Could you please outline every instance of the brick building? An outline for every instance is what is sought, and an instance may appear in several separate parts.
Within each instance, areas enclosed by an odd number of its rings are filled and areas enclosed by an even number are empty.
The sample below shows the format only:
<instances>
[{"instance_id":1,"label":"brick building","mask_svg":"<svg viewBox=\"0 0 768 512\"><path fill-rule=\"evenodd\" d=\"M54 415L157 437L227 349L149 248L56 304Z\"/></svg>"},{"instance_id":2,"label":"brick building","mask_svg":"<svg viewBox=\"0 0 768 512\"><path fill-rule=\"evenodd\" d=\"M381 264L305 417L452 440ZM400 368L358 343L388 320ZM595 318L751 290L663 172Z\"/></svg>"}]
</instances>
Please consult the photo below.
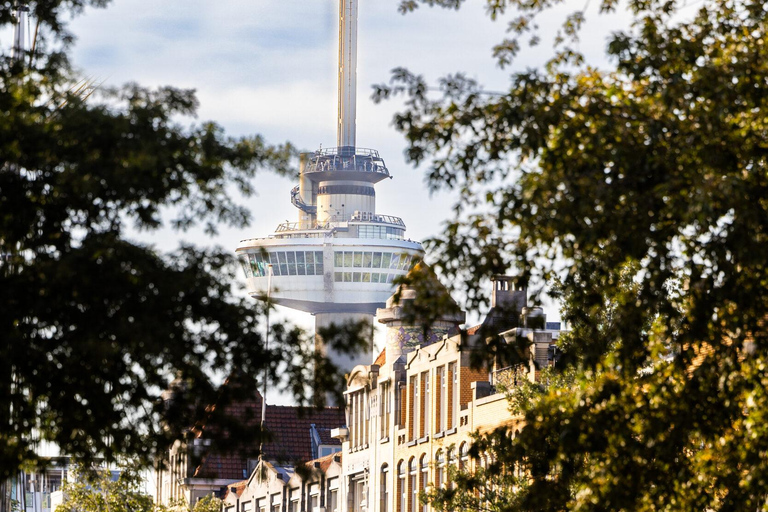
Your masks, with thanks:
<instances>
[{"instance_id":1,"label":"brick building","mask_svg":"<svg viewBox=\"0 0 768 512\"><path fill-rule=\"evenodd\" d=\"M211 494L222 495L232 486L252 475L259 464L258 445L247 450L217 451L211 448L211 444L207 438L205 425L191 429L189 441L178 441L168 453L168 457L156 472L157 503L167 505L179 502L193 505L204 496ZM329 407L321 411L288 406L266 405L265 426L271 437L263 446L263 461L278 468L292 468L297 461L305 461L341 450L340 441L329 436L332 429L345 422L343 408ZM241 400L230 406L232 415L237 418L246 426L257 427L261 419L262 395L257 392L251 400Z\"/></svg>"},{"instance_id":2,"label":"brick building","mask_svg":"<svg viewBox=\"0 0 768 512\"><path fill-rule=\"evenodd\" d=\"M447 307L444 315L432 319L427 329L414 324L408 313L408 301L417 300L415 289L401 288L399 304L389 299L386 307L377 311L377 319L387 327L387 345L372 364L356 366L348 376L346 394L346 423L333 433L342 443L342 453L310 462L300 474L291 468L277 468L271 465L253 473L247 483L248 490L237 496L237 487L227 496L226 512L428 512L428 508L420 503L419 495L430 487L446 484L449 464L470 465L468 454L472 431L486 432L505 425L513 428L520 419L511 416L504 394L497 391L496 384L514 385L522 379L535 379L538 367L552 363L560 325L548 322L541 309L528 307L526 290L515 287L513 279L500 276L495 280L491 311L482 325L461 333L458 328L465 316L456 308ZM494 350L500 355L479 368L471 363L477 350L486 353L493 342L503 346ZM504 346L517 353L516 364L508 365L509 357L503 357Z\"/></svg>"}]
</instances>

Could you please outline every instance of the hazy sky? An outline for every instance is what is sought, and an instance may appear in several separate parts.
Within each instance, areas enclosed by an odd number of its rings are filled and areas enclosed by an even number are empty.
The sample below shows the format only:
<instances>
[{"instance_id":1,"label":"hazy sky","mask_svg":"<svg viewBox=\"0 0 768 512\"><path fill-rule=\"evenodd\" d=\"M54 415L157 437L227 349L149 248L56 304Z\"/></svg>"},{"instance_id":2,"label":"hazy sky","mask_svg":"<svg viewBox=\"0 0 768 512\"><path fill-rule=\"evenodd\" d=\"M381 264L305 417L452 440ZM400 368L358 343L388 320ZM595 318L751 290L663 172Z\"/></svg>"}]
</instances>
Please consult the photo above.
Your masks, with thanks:
<instances>
[{"instance_id":1,"label":"hazy sky","mask_svg":"<svg viewBox=\"0 0 768 512\"><path fill-rule=\"evenodd\" d=\"M338 0L113 0L108 9L88 9L69 25L78 39L73 48L74 63L84 74L113 87L132 80L146 86L170 85L196 89L200 103L198 122L214 119L232 135L261 134L270 142L290 141L304 151L335 146L338 13ZM374 105L370 98L372 84L388 81L392 68L403 65L435 82L441 75L461 71L480 82L488 90L505 90L510 70L499 70L491 56L491 47L504 37L505 24L488 20L481 0L469 0L459 12L425 7L404 16L397 12L398 0L360 0L358 32L358 67L357 146L379 149L394 179L377 184L377 213L399 216L407 223L407 236L420 241L439 232L442 221L449 216L452 201L448 195L429 196L423 181L424 169L414 169L403 161L404 140L391 126L392 115L399 106L397 102ZM186 234L197 242L217 243L234 251L240 239L268 236L280 222L297 219L297 211L289 202L294 181L264 173L257 178L259 195L249 200L254 222L245 230L222 230L217 238L205 241L200 234ZM603 65L602 53L608 32L617 28L623 16L597 16L597 4L587 10L588 22L581 45L592 65ZM535 50L523 49L516 68L540 64L552 49L545 42ZM585 6L582 0L540 19L544 32L551 35L564 13ZM177 245L178 237L159 237L152 239L160 248L171 249ZM309 328L313 323L308 315L290 316Z\"/></svg>"},{"instance_id":2,"label":"hazy sky","mask_svg":"<svg viewBox=\"0 0 768 512\"><path fill-rule=\"evenodd\" d=\"M78 40L74 48L74 62L86 74L113 86L133 80L147 86L168 85L196 89L200 100L199 121L215 120L233 135L260 133L270 142L290 141L303 150L335 146L338 0L216 0L114 0L107 9L89 9L70 25ZM402 217L408 227L407 236L420 240L436 233L449 213L450 199L445 196L429 197L423 182L423 169L408 167L403 158L404 139L390 126L397 102L374 105L370 99L372 84L388 81L391 68L403 65L435 81L446 73L462 71L481 82L489 90L504 90L509 72L497 68L491 57L491 47L504 36L504 24L489 21L479 0L470 0L461 11L424 8L404 16L397 12L398 0L360 0L358 36L358 146L379 149L395 179L377 185L377 212ZM250 200L255 222L246 232L226 232L216 241L234 249L239 239L270 234L279 222L296 219L298 213L288 200L293 181L264 174L259 177L259 196ZM582 50L599 57L609 27L602 18L583 43ZM518 66L536 64L550 51L546 44L535 51L524 51ZM550 15L543 22L555 26L558 17Z\"/></svg>"}]
</instances>

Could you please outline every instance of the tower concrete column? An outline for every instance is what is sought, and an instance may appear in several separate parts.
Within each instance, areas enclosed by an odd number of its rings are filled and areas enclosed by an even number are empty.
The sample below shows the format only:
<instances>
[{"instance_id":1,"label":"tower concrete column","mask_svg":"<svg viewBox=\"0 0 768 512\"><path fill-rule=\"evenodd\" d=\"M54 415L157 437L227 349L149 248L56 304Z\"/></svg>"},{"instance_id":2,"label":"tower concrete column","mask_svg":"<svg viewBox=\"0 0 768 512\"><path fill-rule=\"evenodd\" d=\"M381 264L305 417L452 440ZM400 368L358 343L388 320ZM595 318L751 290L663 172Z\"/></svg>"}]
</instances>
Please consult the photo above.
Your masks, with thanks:
<instances>
[{"instance_id":1,"label":"tower concrete column","mask_svg":"<svg viewBox=\"0 0 768 512\"><path fill-rule=\"evenodd\" d=\"M373 361L373 316L367 313L316 313L315 318L315 348L318 353L329 357L332 362L346 373L359 364L368 364ZM361 327L359 332L366 344L364 351L353 354L343 354L336 350L329 350L319 331L343 327L357 324Z\"/></svg>"}]
</instances>

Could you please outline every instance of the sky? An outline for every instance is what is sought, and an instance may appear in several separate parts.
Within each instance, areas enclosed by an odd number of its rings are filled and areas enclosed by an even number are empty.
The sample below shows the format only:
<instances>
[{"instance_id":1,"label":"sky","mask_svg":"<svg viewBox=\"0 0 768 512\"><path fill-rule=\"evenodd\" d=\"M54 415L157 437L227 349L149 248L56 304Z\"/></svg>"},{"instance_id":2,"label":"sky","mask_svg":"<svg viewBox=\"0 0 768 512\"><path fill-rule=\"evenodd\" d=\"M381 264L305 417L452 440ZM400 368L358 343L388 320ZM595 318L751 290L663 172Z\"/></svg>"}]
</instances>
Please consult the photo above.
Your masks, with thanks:
<instances>
[{"instance_id":1,"label":"sky","mask_svg":"<svg viewBox=\"0 0 768 512\"><path fill-rule=\"evenodd\" d=\"M216 121L231 135L261 134L269 143L291 142L303 151L336 146L338 0L113 0L107 9L88 8L68 25L77 39L72 49L73 62L84 74L109 87L135 81L146 87L168 85L196 90L200 104L198 119L191 122ZM392 68L403 66L426 77L433 85L443 75L460 71L477 80L487 91L502 91L508 86L510 69L499 69L492 57L492 46L504 38L505 23L490 21L480 0L468 0L460 11L423 7L405 16L397 12L399 0L360 0L358 30L357 146L378 149L394 178L377 184L377 213L399 216L407 223L406 237L419 241L439 233L444 220L450 216L453 197L446 193L430 195L424 181L425 166L415 169L404 161L405 139L392 128L391 118L401 105L395 100L376 105L371 100L372 84L388 82ZM268 236L280 222L297 219L297 211L290 203L289 191L298 181L263 172L257 178L258 195L247 200L254 220L248 229L223 229L212 240L200 233L187 233L186 238L198 243L217 244L235 250L240 239ZM609 32L626 24L622 15L598 16L596 4L588 12L580 48L591 65L604 66L603 51ZM534 49L524 48L513 70L541 64L552 49L544 43ZM543 34L553 34L564 13L590 4L568 1L565 7L549 13L540 21ZM174 249L179 241L179 236L155 236L151 241L162 249ZM291 320L311 329L312 317L303 314L286 314ZM557 317L557 311L548 311L549 317Z\"/></svg>"}]
</instances>

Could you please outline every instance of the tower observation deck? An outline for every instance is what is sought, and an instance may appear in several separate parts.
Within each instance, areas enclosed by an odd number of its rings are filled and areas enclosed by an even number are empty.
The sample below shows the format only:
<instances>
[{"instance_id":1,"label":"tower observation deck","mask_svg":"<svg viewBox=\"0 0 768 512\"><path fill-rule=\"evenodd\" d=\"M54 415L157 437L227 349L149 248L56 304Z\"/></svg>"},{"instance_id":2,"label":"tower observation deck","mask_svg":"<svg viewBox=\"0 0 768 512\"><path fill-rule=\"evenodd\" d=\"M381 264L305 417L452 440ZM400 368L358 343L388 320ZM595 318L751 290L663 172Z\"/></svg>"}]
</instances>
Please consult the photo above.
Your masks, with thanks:
<instances>
[{"instance_id":1,"label":"tower observation deck","mask_svg":"<svg viewBox=\"0 0 768 512\"><path fill-rule=\"evenodd\" d=\"M298 221L282 223L270 236L242 240L236 249L245 273L249 295L259 299L266 297L271 281L270 297L275 304L314 314L316 328L348 321L372 321L377 309L382 307L394 291L393 279L408 272L414 258L423 255L422 244L406 239L404 222L398 217L376 213L375 184L392 176L377 150L355 147L355 104L357 16L357 0L340 0L339 98L338 147L301 154L299 184L290 191L291 202L298 210ZM359 362L328 354L336 363L349 370ZM269 264L272 269L272 280L268 275Z\"/></svg>"}]
</instances>

